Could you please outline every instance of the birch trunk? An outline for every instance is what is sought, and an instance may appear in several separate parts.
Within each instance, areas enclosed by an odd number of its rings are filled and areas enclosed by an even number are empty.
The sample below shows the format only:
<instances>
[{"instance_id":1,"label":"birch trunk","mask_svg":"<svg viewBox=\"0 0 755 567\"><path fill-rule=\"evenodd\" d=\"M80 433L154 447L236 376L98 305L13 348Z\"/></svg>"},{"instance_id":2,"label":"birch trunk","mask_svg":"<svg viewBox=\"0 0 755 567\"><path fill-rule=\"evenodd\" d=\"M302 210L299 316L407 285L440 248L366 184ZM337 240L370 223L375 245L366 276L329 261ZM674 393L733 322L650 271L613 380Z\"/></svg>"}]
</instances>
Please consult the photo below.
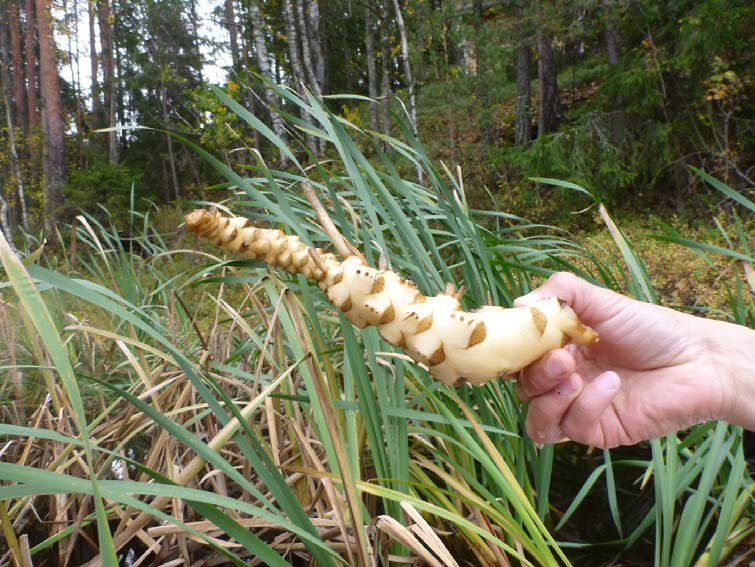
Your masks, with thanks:
<instances>
[{"instance_id":1,"label":"birch trunk","mask_svg":"<svg viewBox=\"0 0 755 567\"><path fill-rule=\"evenodd\" d=\"M283 12L286 29L286 37L289 57L296 86L296 90L300 91L301 87L306 85L307 83L299 54L298 37L291 0L283 0Z\"/></svg>"},{"instance_id":2,"label":"birch trunk","mask_svg":"<svg viewBox=\"0 0 755 567\"><path fill-rule=\"evenodd\" d=\"M377 86L377 78L375 60L375 33L371 2L365 7L365 30L366 52L368 76L368 94L371 99L376 100L378 95ZM379 120L377 103L370 103L369 109L371 130L377 131L379 127Z\"/></svg>"},{"instance_id":3,"label":"birch trunk","mask_svg":"<svg viewBox=\"0 0 755 567\"><path fill-rule=\"evenodd\" d=\"M289 58L295 83L295 90L304 96L307 82L299 54L299 42L291 0L284 0L283 4L287 43ZM307 146L314 155L318 155L318 147L315 138L310 133L305 134ZM300 107L300 117L312 125L312 117L304 108Z\"/></svg>"},{"instance_id":4,"label":"birch trunk","mask_svg":"<svg viewBox=\"0 0 755 567\"><path fill-rule=\"evenodd\" d=\"M255 43L255 56L261 75L267 79L272 80L269 57L265 39L262 19L257 2L257 0L252 0L249 5L249 16L251 21L253 38ZM283 140L285 139L285 134L282 119L274 109L276 105L275 97L272 88L266 84L263 87L264 96L269 108L273 130L277 136ZM288 161L284 153L280 153L280 163L284 165Z\"/></svg>"},{"instance_id":5,"label":"birch trunk","mask_svg":"<svg viewBox=\"0 0 755 567\"><path fill-rule=\"evenodd\" d=\"M414 82L412 78L411 69L409 58L408 43L401 8L398 0L393 0L393 4L396 16L399 32L401 48L401 53L404 75L409 95L409 108L412 133L417 136L417 127L416 104L414 88Z\"/></svg>"},{"instance_id":6,"label":"birch trunk","mask_svg":"<svg viewBox=\"0 0 755 567\"><path fill-rule=\"evenodd\" d=\"M68 58L69 67L72 79L71 83L74 93L75 120L76 130L76 140L79 155L83 155L83 116L79 67L78 44L78 33L72 33L67 36ZM78 4L77 0L73 0L71 12L73 17L72 28L78 31ZM64 12L69 12L65 1L63 2Z\"/></svg>"},{"instance_id":7,"label":"birch trunk","mask_svg":"<svg viewBox=\"0 0 755 567\"><path fill-rule=\"evenodd\" d=\"M44 219L45 229L51 239L57 234L55 230L63 201L62 189L65 175L65 161L64 128L60 95L60 84L57 67L55 42L53 33L50 0L36 0L36 7L39 36L40 84L43 105L44 159Z\"/></svg>"},{"instance_id":8,"label":"birch trunk","mask_svg":"<svg viewBox=\"0 0 755 567\"><path fill-rule=\"evenodd\" d=\"M232 66L234 70L238 69L239 60L238 31L236 23L234 4L234 0L225 0L224 5L224 24L229 33L229 37L232 61Z\"/></svg>"},{"instance_id":9,"label":"birch trunk","mask_svg":"<svg viewBox=\"0 0 755 567\"><path fill-rule=\"evenodd\" d=\"M308 29L307 20L305 16L304 6L302 0L296 0L296 12L297 18L301 32L302 56L302 62L306 75L308 84L318 96L322 94L320 88L313 66L313 58L310 41L310 33Z\"/></svg>"},{"instance_id":10,"label":"birch trunk","mask_svg":"<svg viewBox=\"0 0 755 567\"><path fill-rule=\"evenodd\" d=\"M384 3L388 0L381 0L380 8L381 58L381 68L382 72L381 89L381 116L383 135L390 136L390 123L389 106L391 90L390 67L390 56L388 12L387 5Z\"/></svg>"},{"instance_id":11,"label":"birch trunk","mask_svg":"<svg viewBox=\"0 0 755 567\"><path fill-rule=\"evenodd\" d=\"M325 61L323 53L320 29L320 16L318 0L308 0L308 21L309 41L313 58L314 66L314 73L318 86L319 94L325 93Z\"/></svg>"}]
</instances>

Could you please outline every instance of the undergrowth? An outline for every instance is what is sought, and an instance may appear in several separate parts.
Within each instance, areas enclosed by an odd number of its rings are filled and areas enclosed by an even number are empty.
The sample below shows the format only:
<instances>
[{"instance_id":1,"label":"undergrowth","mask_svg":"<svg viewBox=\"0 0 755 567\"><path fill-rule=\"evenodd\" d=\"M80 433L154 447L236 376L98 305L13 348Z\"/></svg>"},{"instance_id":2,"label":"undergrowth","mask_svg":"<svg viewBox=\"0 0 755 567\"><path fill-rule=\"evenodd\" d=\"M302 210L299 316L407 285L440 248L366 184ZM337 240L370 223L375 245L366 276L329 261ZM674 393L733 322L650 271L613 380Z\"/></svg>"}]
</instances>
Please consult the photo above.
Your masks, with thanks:
<instances>
[{"instance_id":1,"label":"undergrowth","mask_svg":"<svg viewBox=\"0 0 755 567\"><path fill-rule=\"evenodd\" d=\"M569 443L538 448L522 432L526 410L505 381L453 390L432 381L425 370L379 339L374 329L358 332L304 280L271 272L252 262L223 257L168 229L156 230L149 214L131 213L131 239L125 243L115 228L86 215L77 218L65 254L28 253L22 261L0 242L4 277L0 294L0 357L2 412L0 427L0 520L6 539L3 562L48 554L64 564L88 565L166 561L275 565L398 564L421 560L432 565L581 565L649 558L659 565L716 565L752 532L752 486L742 453L740 428L709 422L629 450L597 451ZM303 149L287 146L253 116L220 91L216 96L287 155L292 168L281 172L260 161L246 178L184 139L229 181L213 200L259 222L282 227L312 243L326 240L298 188L308 178L324 196L340 231L375 263L381 254L393 268L416 281L425 293L438 293L448 281L466 284L466 308L491 303L507 305L553 271L564 269L648 301L658 301L658 292L641 255L602 208L610 233L586 248L567 232L504 213L471 208L458 173L435 167L415 139L370 138L317 103L276 87L276 93L313 115L315 127L289 115L289 123L327 141L337 159L305 169L296 158ZM751 265L753 254L743 228L750 219L734 218L720 226L721 247L697 245L670 226L659 227L659 248L684 244L709 258L714 254ZM753 324L750 285L742 271L725 263L718 278L730 302L718 315L742 324ZM399 174L398 168L423 171L423 183ZM368 162L355 140L372 145L374 160ZM741 195L738 204L751 214L751 203Z\"/></svg>"}]
</instances>

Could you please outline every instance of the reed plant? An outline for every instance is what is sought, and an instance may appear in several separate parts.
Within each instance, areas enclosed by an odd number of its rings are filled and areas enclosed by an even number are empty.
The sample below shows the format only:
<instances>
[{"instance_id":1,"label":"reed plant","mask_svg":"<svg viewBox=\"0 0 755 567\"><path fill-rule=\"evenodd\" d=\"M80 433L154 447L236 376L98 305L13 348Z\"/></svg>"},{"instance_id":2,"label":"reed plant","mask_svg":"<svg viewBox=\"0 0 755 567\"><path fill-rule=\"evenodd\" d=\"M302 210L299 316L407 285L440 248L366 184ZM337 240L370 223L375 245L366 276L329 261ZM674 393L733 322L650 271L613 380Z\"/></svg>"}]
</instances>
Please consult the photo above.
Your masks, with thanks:
<instances>
[{"instance_id":1,"label":"reed plant","mask_svg":"<svg viewBox=\"0 0 755 567\"><path fill-rule=\"evenodd\" d=\"M147 562L255 565L396 565L420 562L439 565L583 565L587 554L632 557L649 541L656 565L716 565L752 532L753 487L741 449L742 430L722 423L703 424L637 448L630 457L567 444L538 447L523 434L526 411L507 381L451 389L431 380L427 372L380 339L374 329L357 331L302 278L273 272L254 262L216 256L189 239L165 238L155 231L148 215L132 212L132 244L126 247L114 227L82 214L73 225L66 253L29 255L22 261L1 241L0 254L5 273L0 295L0 364L3 405L0 427L0 523L5 535L4 562L29 566L38 554L53 553L62 565L139 565ZM290 165L284 171L273 168L249 147L258 164L244 177L188 140L183 140L229 180L212 203L320 244L327 240L299 188L306 179L320 192L339 230L376 265L379 257L433 295L450 283L466 285L465 308L491 303L507 305L553 271L566 269L608 287L626 286L639 299L658 301L641 260L604 208L600 210L619 252L616 264L601 263L567 233L506 212L475 210L467 201L461 173L433 163L405 127L400 139L364 131L333 113L321 102L273 85L292 132L305 132L323 140L329 149L327 164L308 154L305 145L286 143L222 90L215 93L230 109L266 137ZM614 534L586 540L573 525L595 495L605 495L604 515L612 521ZM731 282L734 321L753 324L743 282ZM572 493L551 489L568 475L581 475ZM593 464L588 472L574 464L589 458ZM314 124L299 119L299 108L313 117Z\"/></svg>"}]
</instances>

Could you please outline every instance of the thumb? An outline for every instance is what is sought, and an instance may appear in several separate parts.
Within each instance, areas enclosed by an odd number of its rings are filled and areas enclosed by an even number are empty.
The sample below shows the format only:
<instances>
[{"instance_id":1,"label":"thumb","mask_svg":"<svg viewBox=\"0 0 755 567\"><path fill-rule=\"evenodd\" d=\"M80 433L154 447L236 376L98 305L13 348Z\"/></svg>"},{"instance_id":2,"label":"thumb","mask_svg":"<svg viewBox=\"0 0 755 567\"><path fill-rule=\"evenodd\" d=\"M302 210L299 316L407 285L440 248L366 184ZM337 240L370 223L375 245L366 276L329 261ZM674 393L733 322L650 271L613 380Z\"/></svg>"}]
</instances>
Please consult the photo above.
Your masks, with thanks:
<instances>
[{"instance_id":1,"label":"thumb","mask_svg":"<svg viewBox=\"0 0 755 567\"><path fill-rule=\"evenodd\" d=\"M579 318L585 320L588 324L592 321L605 319L607 313L611 311L621 303L629 300L621 295L601 287L592 284L568 272L556 272L541 287L514 301L514 306L526 306L550 297L556 297L571 307L576 313Z\"/></svg>"}]
</instances>

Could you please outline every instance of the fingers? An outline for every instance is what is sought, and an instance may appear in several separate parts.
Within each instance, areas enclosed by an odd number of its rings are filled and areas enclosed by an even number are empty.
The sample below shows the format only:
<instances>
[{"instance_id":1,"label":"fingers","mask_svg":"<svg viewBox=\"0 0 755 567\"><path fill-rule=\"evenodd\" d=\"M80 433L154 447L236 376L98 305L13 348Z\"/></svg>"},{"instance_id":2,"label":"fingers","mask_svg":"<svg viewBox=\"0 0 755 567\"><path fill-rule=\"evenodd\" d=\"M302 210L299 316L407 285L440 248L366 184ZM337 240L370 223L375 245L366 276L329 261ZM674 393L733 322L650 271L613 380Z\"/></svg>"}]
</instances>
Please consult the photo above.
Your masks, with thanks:
<instances>
[{"instance_id":1,"label":"fingers","mask_svg":"<svg viewBox=\"0 0 755 567\"><path fill-rule=\"evenodd\" d=\"M599 375L591 382L585 383L578 373L573 373L556 388L531 400L526 422L527 433L535 442L543 444L553 443L565 436L577 442L598 447L611 447L626 441L626 433L618 428L618 419L612 426L613 433L607 433L608 428L604 428L602 419L621 389L620 377L612 370Z\"/></svg>"},{"instance_id":2,"label":"fingers","mask_svg":"<svg viewBox=\"0 0 755 567\"><path fill-rule=\"evenodd\" d=\"M514 306L522 306L529 305L543 299L554 296L565 302L583 319L588 323L606 319L608 310L613 310L617 304L629 300L614 292L594 285L568 272L559 272L552 275L541 287L514 301Z\"/></svg>"},{"instance_id":3,"label":"fingers","mask_svg":"<svg viewBox=\"0 0 755 567\"><path fill-rule=\"evenodd\" d=\"M551 351L521 372L516 388L517 394L522 401L528 402L533 397L541 395L552 390L575 371L575 360L570 352L562 348Z\"/></svg>"},{"instance_id":4,"label":"fingers","mask_svg":"<svg viewBox=\"0 0 755 567\"><path fill-rule=\"evenodd\" d=\"M617 439L618 435L613 434L607 435L601 424L601 418L607 410L621 389L621 381L618 375L612 371L608 371L601 374L583 388L582 392L574 401L566 413L561 423L561 431L568 437L578 442L598 447L606 448L618 445ZM618 419L613 425L614 430L619 424Z\"/></svg>"},{"instance_id":5,"label":"fingers","mask_svg":"<svg viewBox=\"0 0 755 567\"><path fill-rule=\"evenodd\" d=\"M578 374L573 373L555 388L549 392L534 398L530 404L526 422L526 429L529 436L535 441L542 444L554 443L563 437L561 424L565 415L583 390L584 385L582 380Z\"/></svg>"}]
</instances>

